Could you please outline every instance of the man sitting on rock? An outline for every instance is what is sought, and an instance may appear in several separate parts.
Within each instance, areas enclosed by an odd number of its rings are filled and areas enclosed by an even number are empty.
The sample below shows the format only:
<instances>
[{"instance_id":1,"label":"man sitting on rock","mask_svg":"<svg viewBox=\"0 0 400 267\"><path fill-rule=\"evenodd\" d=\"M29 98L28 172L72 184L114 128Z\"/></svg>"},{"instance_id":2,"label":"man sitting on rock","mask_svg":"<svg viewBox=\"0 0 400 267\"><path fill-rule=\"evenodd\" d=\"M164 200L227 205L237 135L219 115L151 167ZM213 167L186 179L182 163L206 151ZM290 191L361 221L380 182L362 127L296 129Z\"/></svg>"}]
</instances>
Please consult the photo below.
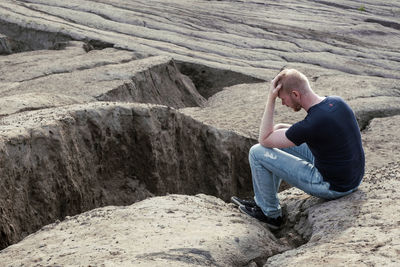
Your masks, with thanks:
<instances>
[{"instance_id":1,"label":"man sitting on rock","mask_svg":"<svg viewBox=\"0 0 400 267\"><path fill-rule=\"evenodd\" d=\"M309 82L305 75L294 69L284 69L272 81L266 106L260 127L259 144L255 145L250 149L249 158L252 174L253 187L255 196L253 200L246 200L236 197L232 197L232 202L239 206L241 211L261 221L266 222L271 229L279 229L283 223L282 214L277 193L282 180L298 188L311 195L325 199L335 199L349 194L356 190L360 184L364 174L365 158L361 140L361 136L355 116L350 107L340 97L334 96L322 97L316 94L310 87ZM276 97L282 99L282 104L291 108L296 112L302 108L309 114L302 120L292 125L282 124L274 125L273 118Z\"/></svg>"}]
</instances>

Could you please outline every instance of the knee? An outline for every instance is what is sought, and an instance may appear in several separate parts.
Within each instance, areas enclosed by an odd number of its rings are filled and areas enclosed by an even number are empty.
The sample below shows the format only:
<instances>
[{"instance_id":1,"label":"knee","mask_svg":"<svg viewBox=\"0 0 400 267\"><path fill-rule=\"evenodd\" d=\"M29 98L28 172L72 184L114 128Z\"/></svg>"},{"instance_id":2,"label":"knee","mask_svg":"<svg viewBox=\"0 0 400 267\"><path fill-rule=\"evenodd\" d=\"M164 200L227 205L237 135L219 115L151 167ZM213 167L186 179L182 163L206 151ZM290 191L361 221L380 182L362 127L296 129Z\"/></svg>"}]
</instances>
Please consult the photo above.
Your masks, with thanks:
<instances>
[{"instance_id":1,"label":"knee","mask_svg":"<svg viewBox=\"0 0 400 267\"><path fill-rule=\"evenodd\" d=\"M266 148L259 144L256 144L251 147L249 151L249 161L251 162L258 158L260 154L261 155L262 155Z\"/></svg>"}]
</instances>

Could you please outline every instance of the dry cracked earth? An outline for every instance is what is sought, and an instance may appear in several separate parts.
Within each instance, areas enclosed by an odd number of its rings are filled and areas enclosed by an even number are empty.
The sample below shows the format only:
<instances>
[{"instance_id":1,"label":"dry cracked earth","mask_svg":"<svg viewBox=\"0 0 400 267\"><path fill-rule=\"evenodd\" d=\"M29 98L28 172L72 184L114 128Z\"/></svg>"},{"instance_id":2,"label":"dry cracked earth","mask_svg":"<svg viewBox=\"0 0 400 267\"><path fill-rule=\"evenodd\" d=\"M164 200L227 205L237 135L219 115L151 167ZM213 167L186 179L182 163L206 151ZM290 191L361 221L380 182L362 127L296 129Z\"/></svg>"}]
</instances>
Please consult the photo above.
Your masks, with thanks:
<instances>
[{"instance_id":1,"label":"dry cracked earth","mask_svg":"<svg viewBox=\"0 0 400 267\"><path fill-rule=\"evenodd\" d=\"M90 1L2 0L0 6L0 247L0 266L310 266L396 266L400 265L399 218L400 153L398 140L400 127L400 5L399 1L251 0L245 1L157 0L94 0ZM282 191L279 196L285 209L286 223L282 230L271 233L265 225L242 214L228 202L231 195L252 196L251 176L247 158L249 148L256 143L258 128L264 107L269 82L284 67L297 68L309 77L312 88L321 95L338 95L344 98L354 110L362 133L367 172L359 191L335 201L322 201L293 188ZM305 112L295 113L279 105L275 113L276 122L292 123L305 117Z\"/></svg>"}]
</instances>

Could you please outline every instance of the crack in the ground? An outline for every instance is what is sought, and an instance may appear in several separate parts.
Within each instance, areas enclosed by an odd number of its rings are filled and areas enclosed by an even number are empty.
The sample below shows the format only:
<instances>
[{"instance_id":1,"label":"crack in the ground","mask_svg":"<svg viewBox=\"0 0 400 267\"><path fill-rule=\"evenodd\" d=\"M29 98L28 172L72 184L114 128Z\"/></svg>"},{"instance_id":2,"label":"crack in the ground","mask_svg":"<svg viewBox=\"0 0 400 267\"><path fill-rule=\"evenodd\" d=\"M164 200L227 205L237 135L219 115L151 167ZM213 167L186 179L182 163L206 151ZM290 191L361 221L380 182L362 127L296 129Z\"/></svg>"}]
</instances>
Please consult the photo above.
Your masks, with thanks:
<instances>
[{"instance_id":1,"label":"crack in the ground","mask_svg":"<svg viewBox=\"0 0 400 267\"><path fill-rule=\"evenodd\" d=\"M361 112L364 114L361 116L356 114L356 115L360 129L361 132L367 130L372 120L380 118L392 117L398 115L400 115L400 109L394 109L386 110L383 109L379 110L374 110L366 112L365 111Z\"/></svg>"},{"instance_id":2,"label":"crack in the ground","mask_svg":"<svg viewBox=\"0 0 400 267\"><path fill-rule=\"evenodd\" d=\"M299 205L298 213L295 217L295 221L288 222L281 230L275 233L275 235L281 242L285 242L292 247L296 248L308 242L310 237L301 233L297 230L299 224L303 222L302 228L312 227L306 223L308 223L307 218L308 214L305 212L306 208L304 205L307 200L303 200ZM368 126L372 119L392 116L400 114L400 109L387 111L383 109L365 112L360 120L360 125L361 131L365 130ZM201 74L214 71L210 68L199 64L196 66L191 66L187 67L186 74L191 77L194 81L198 88L206 86L200 84L200 80L205 81L201 79ZM42 78L47 76L65 73L70 73L71 71L60 72L62 71L48 74L25 80L20 82L30 81L36 79ZM117 65L121 63L115 63L95 65L81 68L78 71L89 69L101 66L112 65ZM218 90L225 87L235 84L236 81L231 85L229 79L221 81L221 85ZM185 73L184 66L184 62L180 64L181 72ZM253 79L249 76L243 76L241 81L248 79ZM314 64L307 62L303 62L306 64L321 66L320 64ZM213 95L216 92L206 92L205 94ZM229 72L229 75L240 75L233 72ZM150 77L153 83L155 82L151 73L150 72ZM281 57L288 62L291 62L283 56ZM201 68L206 69L204 73L202 72ZM190 49L190 45L184 48ZM195 72L200 72L194 74L190 71ZM200 78L195 76L200 74ZM214 54L224 56L223 54L218 54ZM291 61L294 62L299 63L299 61ZM273 50L271 47L267 49ZM300 47L297 43L296 46ZM221 76L217 75L220 79ZM307 230L303 232L307 233ZM254 81L259 82L260 80Z\"/></svg>"},{"instance_id":3,"label":"crack in the ground","mask_svg":"<svg viewBox=\"0 0 400 267\"><path fill-rule=\"evenodd\" d=\"M90 69L94 69L100 67L107 66L118 65L136 60L136 59L133 58L127 61L125 60L121 60L121 62L114 62L110 63L104 62L99 62L90 66L82 66L75 69L68 70L62 71L53 71L50 73L48 73L41 75L28 79L17 81L20 83L28 82L31 81L55 75L70 73L78 72Z\"/></svg>"},{"instance_id":4,"label":"crack in the ground","mask_svg":"<svg viewBox=\"0 0 400 267\"><path fill-rule=\"evenodd\" d=\"M396 30L400 30L400 23L399 23L392 21L378 19L374 19L370 18L363 21L371 23L377 23L385 27L388 27Z\"/></svg>"}]
</instances>

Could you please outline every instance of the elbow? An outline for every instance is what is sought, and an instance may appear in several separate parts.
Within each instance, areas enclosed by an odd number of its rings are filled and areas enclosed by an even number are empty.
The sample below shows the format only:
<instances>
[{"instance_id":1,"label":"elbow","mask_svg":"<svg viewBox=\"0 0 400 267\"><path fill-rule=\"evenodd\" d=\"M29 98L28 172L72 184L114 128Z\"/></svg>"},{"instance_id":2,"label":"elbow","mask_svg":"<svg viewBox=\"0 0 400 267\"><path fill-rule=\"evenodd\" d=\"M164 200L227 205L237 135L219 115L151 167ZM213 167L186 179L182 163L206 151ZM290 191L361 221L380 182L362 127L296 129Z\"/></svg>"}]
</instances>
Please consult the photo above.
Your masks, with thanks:
<instances>
[{"instance_id":1,"label":"elbow","mask_svg":"<svg viewBox=\"0 0 400 267\"><path fill-rule=\"evenodd\" d=\"M265 143L265 139L260 137L258 139L258 143L263 146L266 146L264 145Z\"/></svg>"},{"instance_id":2,"label":"elbow","mask_svg":"<svg viewBox=\"0 0 400 267\"><path fill-rule=\"evenodd\" d=\"M271 144L265 139L259 139L258 141L261 146L268 148L272 148Z\"/></svg>"},{"instance_id":3,"label":"elbow","mask_svg":"<svg viewBox=\"0 0 400 267\"><path fill-rule=\"evenodd\" d=\"M262 138L258 138L258 143L261 144L263 143L263 139Z\"/></svg>"}]
</instances>

